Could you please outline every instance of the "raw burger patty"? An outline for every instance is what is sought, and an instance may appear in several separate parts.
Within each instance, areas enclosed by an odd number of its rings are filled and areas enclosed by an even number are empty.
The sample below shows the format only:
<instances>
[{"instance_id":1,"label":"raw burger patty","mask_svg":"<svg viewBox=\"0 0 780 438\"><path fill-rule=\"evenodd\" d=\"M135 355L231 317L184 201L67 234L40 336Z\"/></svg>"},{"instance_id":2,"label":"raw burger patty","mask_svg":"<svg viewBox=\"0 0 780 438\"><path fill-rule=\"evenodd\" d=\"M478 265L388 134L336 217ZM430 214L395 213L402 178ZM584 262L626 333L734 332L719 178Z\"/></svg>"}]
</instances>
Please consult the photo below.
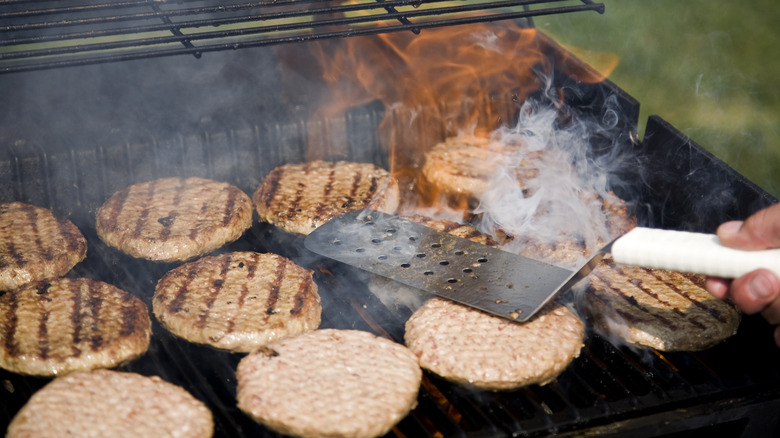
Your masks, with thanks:
<instances>
[{"instance_id":1,"label":"raw burger patty","mask_svg":"<svg viewBox=\"0 0 780 438\"><path fill-rule=\"evenodd\" d=\"M247 352L278 338L315 329L319 326L321 319L321 306L317 285L313 282L312 272L279 255L250 252L236 252L215 256L209 256L180 266L170 271L158 282L153 299L153 311L158 320L171 332L187 340L233 351Z\"/></svg>"},{"instance_id":2,"label":"raw burger patty","mask_svg":"<svg viewBox=\"0 0 780 438\"><path fill-rule=\"evenodd\" d=\"M65 436L102 438L107 437L152 437L207 438L212 436L214 427L211 413L205 405L183 389L156 376L146 377L138 374L105 370L97 370L90 372L77 372L55 379L33 395L12 420L6 438L38 437L60 437Z\"/></svg>"},{"instance_id":3,"label":"raw burger patty","mask_svg":"<svg viewBox=\"0 0 780 438\"><path fill-rule=\"evenodd\" d=\"M368 208L394 214L400 202L400 194L398 184L387 171L369 163L313 161L301 164L287 164L273 169L253 195L253 200L260 219L291 233L308 234L331 218L348 211Z\"/></svg>"},{"instance_id":4,"label":"raw burger patty","mask_svg":"<svg viewBox=\"0 0 780 438\"><path fill-rule=\"evenodd\" d=\"M237 239L252 225L252 200L234 185L202 178L192 177L187 179L179 178L165 178L132 185L115 193L102 205L97 214L97 233L105 243L134 257L157 261L183 261L205 254Z\"/></svg>"},{"instance_id":5,"label":"raw burger patty","mask_svg":"<svg viewBox=\"0 0 780 438\"><path fill-rule=\"evenodd\" d=\"M524 323L518 323L494 316L442 298L432 298L413 314L405 325L405 342L419 359L420 366L446 379L481 389L498 390L509 390L533 384L545 384L553 380L579 355L584 336L584 323L565 307L555 303L549 304L530 320Z\"/></svg>"},{"instance_id":6,"label":"raw burger patty","mask_svg":"<svg viewBox=\"0 0 780 438\"><path fill-rule=\"evenodd\" d=\"M384 435L415 406L422 373L413 354L404 346L363 331L323 329L271 343L241 360L238 366L238 407L257 421L280 433L309 437L374 437Z\"/></svg>"},{"instance_id":7,"label":"raw burger patty","mask_svg":"<svg viewBox=\"0 0 780 438\"><path fill-rule=\"evenodd\" d=\"M3 293L0 297L0 367L14 372L33 375L50 376L74 371L116 366L144 354L149 346L151 331L151 323L146 305L139 299L109 284L85 278L62 278L49 282L42 283Z\"/></svg>"},{"instance_id":8,"label":"raw burger patty","mask_svg":"<svg viewBox=\"0 0 780 438\"><path fill-rule=\"evenodd\" d=\"M588 278L589 286L585 293L585 308L597 331L608 338L621 340L640 347L648 347L665 351L694 351L706 349L735 334L741 319L740 314L734 306L725 301L714 298L703 288L705 276L630 266L618 266L610 259L604 259Z\"/></svg>"},{"instance_id":9,"label":"raw burger patty","mask_svg":"<svg viewBox=\"0 0 780 438\"><path fill-rule=\"evenodd\" d=\"M0 291L9 290L41 280L57 278L65 274L86 257L87 243L85 238L73 223L66 219L55 218L50 210L19 202L0 204Z\"/></svg>"}]
</instances>

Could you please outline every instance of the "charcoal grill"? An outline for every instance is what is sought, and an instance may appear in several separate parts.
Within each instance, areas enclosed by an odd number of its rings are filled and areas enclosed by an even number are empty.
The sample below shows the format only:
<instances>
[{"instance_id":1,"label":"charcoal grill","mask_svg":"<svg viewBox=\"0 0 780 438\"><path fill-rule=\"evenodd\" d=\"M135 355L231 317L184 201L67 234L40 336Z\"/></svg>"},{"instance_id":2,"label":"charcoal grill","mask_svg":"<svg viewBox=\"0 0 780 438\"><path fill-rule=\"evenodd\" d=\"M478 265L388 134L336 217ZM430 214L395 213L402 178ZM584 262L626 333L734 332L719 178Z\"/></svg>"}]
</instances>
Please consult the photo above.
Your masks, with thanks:
<instances>
[{"instance_id":1,"label":"charcoal grill","mask_svg":"<svg viewBox=\"0 0 780 438\"><path fill-rule=\"evenodd\" d=\"M233 45L188 47L197 39L177 37L173 19L152 11L153 19L167 24L179 47L158 53L153 45L135 53L51 61L39 58L32 65L20 55L0 57L8 75L1 75L0 168L0 202L23 201L46 207L72 219L89 240L88 256L70 275L101 279L133 293L150 303L156 281L175 264L145 262L107 248L97 237L93 220L97 209L114 191L136 182L167 176L201 176L230 182L251 194L272 167L313 156L371 162L389 168L388 128L404 127L413 138L421 133L441 139L456 132L446 120L410 126L407 113L374 102L358 105L335 117L314 118L304 99L292 100L282 90L284 74L271 47L226 52ZM430 375L425 376L416 407L388 436L422 437L581 436L654 436L663 435L776 436L780 430L780 351L773 344L770 327L759 317L745 317L736 336L709 350L693 353L663 353L630 349L589 332L581 356L551 384L507 392L472 391ZM721 221L743 217L777 200L655 115L648 120L643 141L636 139L639 103L609 80L590 83L579 80L592 70L540 32L535 41L548 59L554 89L562 90L568 117L601 118L600 108L610 105L623 115L609 136L592 140L596 154L617 146L635 149L643 177L615 190L636 202L641 225L712 232ZM304 249L302 239L257 222L241 239L223 249L279 253L315 270L324 305L322 327L366 330L401 342L410 308L388 308L368 290L364 276L346 267L316 257ZM119 369L160 376L187 389L213 410L217 437L278 436L252 421L235 407L235 367L242 356L188 343L171 336L154 321L152 345L145 356ZM20 376L0 370L0 429L4 429L15 413L47 379ZM511 95L499 94L466 103L488 115L481 123L494 127L514 120L519 107ZM127 10L183 7L206 2L126 2ZM262 93L235 96L226 102L217 97L244 83L263 84ZM104 95L113 95L115 107L95 107ZM12 1L6 10L49 2ZM209 52L209 57L169 57L165 55ZM218 72L199 75L205 65L220 65ZM235 23L252 8L228 14ZM40 88L49 96L44 105L35 99ZM239 43L272 46L270 39ZM2 25L20 20L6 13ZM436 114L447 114L445 108L426 108ZM380 2L385 13L392 2ZM517 25L530 26L526 16ZM309 34L292 39L317 38ZM266 38L276 38L271 28Z\"/></svg>"}]
</instances>

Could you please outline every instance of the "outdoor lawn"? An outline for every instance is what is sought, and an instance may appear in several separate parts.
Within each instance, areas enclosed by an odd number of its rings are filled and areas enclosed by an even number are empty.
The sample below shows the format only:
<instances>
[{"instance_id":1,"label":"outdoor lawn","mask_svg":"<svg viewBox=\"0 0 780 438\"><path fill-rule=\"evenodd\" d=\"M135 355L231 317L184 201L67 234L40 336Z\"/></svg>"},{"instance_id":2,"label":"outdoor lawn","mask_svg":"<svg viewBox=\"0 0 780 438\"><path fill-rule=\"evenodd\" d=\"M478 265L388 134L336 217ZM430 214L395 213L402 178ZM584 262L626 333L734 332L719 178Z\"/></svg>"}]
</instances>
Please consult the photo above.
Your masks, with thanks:
<instances>
[{"instance_id":1,"label":"outdoor lawn","mask_svg":"<svg viewBox=\"0 0 780 438\"><path fill-rule=\"evenodd\" d=\"M534 20L536 26L605 74L615 83L637 99L641 103L640 138L648 115L660 115L698 143L776 197L780 197L780 92L778 81L780 73L780 9L776 0L742 0L737 2L705 0L600 0L606 7L605 13L585 12L539 17Z\"/></svg>"}]
</instances>

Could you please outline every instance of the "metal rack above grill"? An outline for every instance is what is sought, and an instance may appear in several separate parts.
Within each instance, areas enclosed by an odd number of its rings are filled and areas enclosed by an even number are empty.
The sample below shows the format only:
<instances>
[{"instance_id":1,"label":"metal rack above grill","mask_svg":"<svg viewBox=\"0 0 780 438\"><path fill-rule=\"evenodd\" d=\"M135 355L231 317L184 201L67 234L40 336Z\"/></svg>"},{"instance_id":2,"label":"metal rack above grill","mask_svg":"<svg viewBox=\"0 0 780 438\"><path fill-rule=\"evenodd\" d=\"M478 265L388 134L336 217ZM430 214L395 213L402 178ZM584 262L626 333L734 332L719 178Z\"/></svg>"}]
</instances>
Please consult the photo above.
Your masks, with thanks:
<instances>
[{"instance_id":1,"label":"metal rack above grill","mask_svg":"<svg viewBox=\"0 0 780 438\"><path fill-rule=\"evenodd\" d=\"M604 12L604 5L590 0L319 0L270 0L249 2L240 0L119 0L85 1L80 3L32 0L6 0L0 3L0 73L6 73L176 55L192 55L199 58L205 52L237 49L322 39L403 31L418 33L427 28L500 20L523 20L525 25L533 25L531 17L582 11Z\"/></svg>"}]
</instances>

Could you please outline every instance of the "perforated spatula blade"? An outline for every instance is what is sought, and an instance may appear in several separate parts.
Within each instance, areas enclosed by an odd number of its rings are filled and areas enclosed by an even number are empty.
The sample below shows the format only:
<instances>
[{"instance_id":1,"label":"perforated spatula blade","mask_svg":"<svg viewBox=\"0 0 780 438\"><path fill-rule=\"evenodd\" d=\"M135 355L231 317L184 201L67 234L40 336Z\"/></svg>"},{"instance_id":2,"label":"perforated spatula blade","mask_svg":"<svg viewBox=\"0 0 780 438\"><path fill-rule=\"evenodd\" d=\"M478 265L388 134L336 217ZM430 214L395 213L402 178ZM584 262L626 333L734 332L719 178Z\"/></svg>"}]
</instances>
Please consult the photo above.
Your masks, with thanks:
<instances>
[{"instance_id":1,"label":"perforated spatula blade","mask_svg":"<svg viewBox=\"0 0 780 438\"><path fill-rule=\"evenodd\" d=\"M307 249L316 253L402 283L502 317L522 322L529 318L567 284L577 280L572 271L489 247L394 216L371 210L349 212L331 220L308 235L304 242Z\"/></svg>"},{"instance_id":2,"label":"perforated spatula blade","mask_svg":"<svg viewBox=\"0 0 780 438\"><path fill-rule=\"evenodd\" d=\"M545 304L559 293L567 290L589 274L609 251L616 263L730 278L735 278L757 269L768 269L780 277L780 249L753 251L739 250L723 246L714 234L636 227L600 250L575 272L467 240L394 216L371 210L350 212L331 220L311 233L304 241L305 247L316 253L423 290L496 315L521 322L528 320Z\"/></svg>"}]
</instances>

